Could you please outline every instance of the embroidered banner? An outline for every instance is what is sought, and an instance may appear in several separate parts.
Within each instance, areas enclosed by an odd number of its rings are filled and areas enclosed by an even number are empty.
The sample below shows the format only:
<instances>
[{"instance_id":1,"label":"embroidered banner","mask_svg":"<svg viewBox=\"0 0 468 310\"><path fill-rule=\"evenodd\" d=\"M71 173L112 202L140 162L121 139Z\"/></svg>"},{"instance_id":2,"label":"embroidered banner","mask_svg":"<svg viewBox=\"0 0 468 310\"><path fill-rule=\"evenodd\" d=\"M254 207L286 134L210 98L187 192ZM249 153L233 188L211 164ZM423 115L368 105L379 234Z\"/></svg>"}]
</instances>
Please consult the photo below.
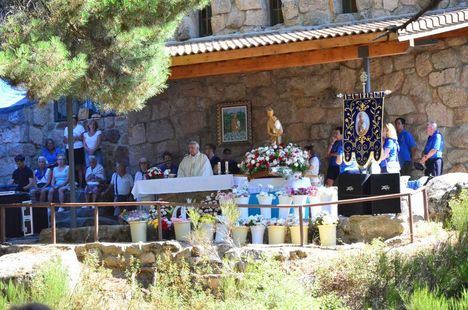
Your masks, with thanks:
<instances>
[{"instance_id":1,"label":"embroidered banner","mask_svg":"<svg viewBox=\"0 0 468 310\"><path fill-rule=\"evenodd\" d=\"M382 138L381 136L383 125L384 98L385 92L373 92L375 93L344 95L343 135L344 160L347 164L351 161L353 152L358 166L363 167L367 166L371 158L377 161L380 159L382 148Z\"/></svg>"}]
</instances>

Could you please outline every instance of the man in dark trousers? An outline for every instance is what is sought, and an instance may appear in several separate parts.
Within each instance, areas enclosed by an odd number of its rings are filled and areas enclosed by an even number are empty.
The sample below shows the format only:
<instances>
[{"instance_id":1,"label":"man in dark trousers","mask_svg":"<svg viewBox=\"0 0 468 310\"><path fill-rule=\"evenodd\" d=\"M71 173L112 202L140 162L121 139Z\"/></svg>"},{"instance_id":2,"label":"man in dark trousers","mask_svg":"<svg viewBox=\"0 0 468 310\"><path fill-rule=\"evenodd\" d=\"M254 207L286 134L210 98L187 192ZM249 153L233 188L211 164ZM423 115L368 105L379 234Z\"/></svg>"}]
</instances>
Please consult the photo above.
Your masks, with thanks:
<instances>
[{"instance_id":1,"label":"man in dark trousers","mask_svg":"<svg viewBox=\"0 0 468 310\"><path fill-rule=\"evenodd\" d=\"M443 170L443 160L442 158L444 146L444 139L441 133L437 128L437 124L434 122L429 122L426 127L426 131L429 136L422 154L423 155L420 161L420 163L426 166L425 173L426 176L438 176L442 174Z\"/></svg>"},{"instance_id":2,"label":"man in dark trousers","mask_svg":"<svg viewBox=\"0 0 468 310\"><path fill-rule=\"evenodd\" d=\"M399 161L401 169L401 175L410 176L412 171L413 165L413 161L416 156L417 149L415 140L411 133L406 130L406 120L403 118L397 118L395 121L395 127L397 131L398 135L399 153L398 152Z\"/></svg>"}]
</instances>

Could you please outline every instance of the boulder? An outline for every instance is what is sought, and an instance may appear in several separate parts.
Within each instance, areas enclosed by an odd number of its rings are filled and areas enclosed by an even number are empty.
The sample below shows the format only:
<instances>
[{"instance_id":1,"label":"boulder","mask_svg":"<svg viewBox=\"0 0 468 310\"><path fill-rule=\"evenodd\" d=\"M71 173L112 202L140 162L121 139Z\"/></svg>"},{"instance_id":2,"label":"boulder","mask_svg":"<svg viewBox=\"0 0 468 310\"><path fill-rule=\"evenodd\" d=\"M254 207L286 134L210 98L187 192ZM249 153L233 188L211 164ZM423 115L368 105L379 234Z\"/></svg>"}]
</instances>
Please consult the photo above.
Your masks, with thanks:
<instances>
[{"instance_id":1,"label":"boulder","mask_svg":"<svg viewBox=\"0 0 468 310\"><path fill-rule=\"evenodd\" d=\"M89 227L69 228L58 228L56 237L58 243L74 243L93 242L93 235L94 227L88 226ZM130 236L130 230L129 225L99 225L99 237L100 241L105 242L129 242L131 237ZM39 243L51 243L51 229L47 228L42 230L39 236Z\"/></svg>"},{"instance_id":2,"label":"boulder","mask_svg":"<svg viewBox=\"0 0 468 310\"><path fill-rule=\"evenodd\" d=\"M427 185L427 189L429 204L429 211L430 217L439 220L444 220L447 216L449 212L449 201L460 193L462 189L468 188L468 173L450 173L436 177L430 180Z\"/></svg>"},{"instance_id":3,"label":"boulder","mask_svg":"<svg viewBox=\"0 0 468 310\"><path fill-rule=\"evenodd\" d=\"M65 271L68 276L68 285L72 290L78 282L81 271L81 265L77 258L75 252L72 248L51 246L35 246L26 250L15 253L7 254L0 257L0 282L15 281L27 281L31 280L41 267L48 263L56 263L60 262Z\"/></svg>"},{"instance_id":4,"label":"boulder","mask_svg":"<svg viewBox=\"0 0 468 310\"><path fill-rule=\"evenodd\" d=\"M374 238L379 238L386 240L402 234L405 231L401 221L397 219L392 219L391 217L384 215L378 215L374 216L370 215L355 215L348 218L343 217L341 218L337 228L337 237L345 243L362 242L371 242Z\"/></svg>"}]
</instances>

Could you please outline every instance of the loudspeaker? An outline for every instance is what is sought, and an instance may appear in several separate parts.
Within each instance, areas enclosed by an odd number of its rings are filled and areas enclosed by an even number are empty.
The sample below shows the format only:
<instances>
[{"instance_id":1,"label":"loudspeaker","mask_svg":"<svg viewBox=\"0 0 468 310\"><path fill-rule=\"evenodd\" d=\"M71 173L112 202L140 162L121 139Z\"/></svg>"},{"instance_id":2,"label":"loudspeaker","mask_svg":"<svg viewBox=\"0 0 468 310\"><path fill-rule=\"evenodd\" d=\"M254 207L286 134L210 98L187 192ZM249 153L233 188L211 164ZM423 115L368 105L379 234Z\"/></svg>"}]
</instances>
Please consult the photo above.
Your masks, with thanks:
<instances>
[{"instance_id":1,"label":"loudspeaker","mask_svg":"<svg viewBox=\"0 0 468 310\"><path fill-rule=\"evenodd\" d=\"M359 198L366 197L369 190L369 175L363 174L340 174L338 178L338 200ZM371 214L371 210L370 205L367 201L362 203L346 204L338 205L338 214L345 216Z\"/></svg>"},{"instance_id":2,"label":"loudspeaker","mask_svg":"<svg viewBox=\"0 0 468 310\"><path fill-rule=\"evenodd\" d=\"M376 174L371 176L370 181L370 190L369 194L372 196L377 196L391 194L400 193L400 175L397 173L387 173L383 174ZM391 199L376 201L371 202L371 208L372 214L397 213L401 213L400 198Z\"/></svg>"}]
</instances>

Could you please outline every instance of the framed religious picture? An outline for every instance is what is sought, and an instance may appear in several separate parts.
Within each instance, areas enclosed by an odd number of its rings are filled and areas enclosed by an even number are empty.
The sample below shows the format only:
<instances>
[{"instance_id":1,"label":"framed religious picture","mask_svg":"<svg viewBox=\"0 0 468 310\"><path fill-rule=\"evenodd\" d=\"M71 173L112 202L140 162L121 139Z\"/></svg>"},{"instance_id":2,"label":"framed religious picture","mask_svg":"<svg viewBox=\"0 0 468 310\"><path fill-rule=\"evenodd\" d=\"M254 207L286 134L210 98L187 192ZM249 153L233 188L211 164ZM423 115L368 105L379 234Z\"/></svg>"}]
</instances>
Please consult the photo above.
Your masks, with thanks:
<instances>
[{"instance_id":1,"label":"framed religious picture","mask_svg":"<svg viewBox=\"0 0 468 310\"><path fill-rule=\"evenodd\" d=\"M224 144L243 143L252 143L251 114L251 101L235 101L237 102L220 103L217 108L217 128L218 144L220 145Z\"/></svg>"}]
</instances>

